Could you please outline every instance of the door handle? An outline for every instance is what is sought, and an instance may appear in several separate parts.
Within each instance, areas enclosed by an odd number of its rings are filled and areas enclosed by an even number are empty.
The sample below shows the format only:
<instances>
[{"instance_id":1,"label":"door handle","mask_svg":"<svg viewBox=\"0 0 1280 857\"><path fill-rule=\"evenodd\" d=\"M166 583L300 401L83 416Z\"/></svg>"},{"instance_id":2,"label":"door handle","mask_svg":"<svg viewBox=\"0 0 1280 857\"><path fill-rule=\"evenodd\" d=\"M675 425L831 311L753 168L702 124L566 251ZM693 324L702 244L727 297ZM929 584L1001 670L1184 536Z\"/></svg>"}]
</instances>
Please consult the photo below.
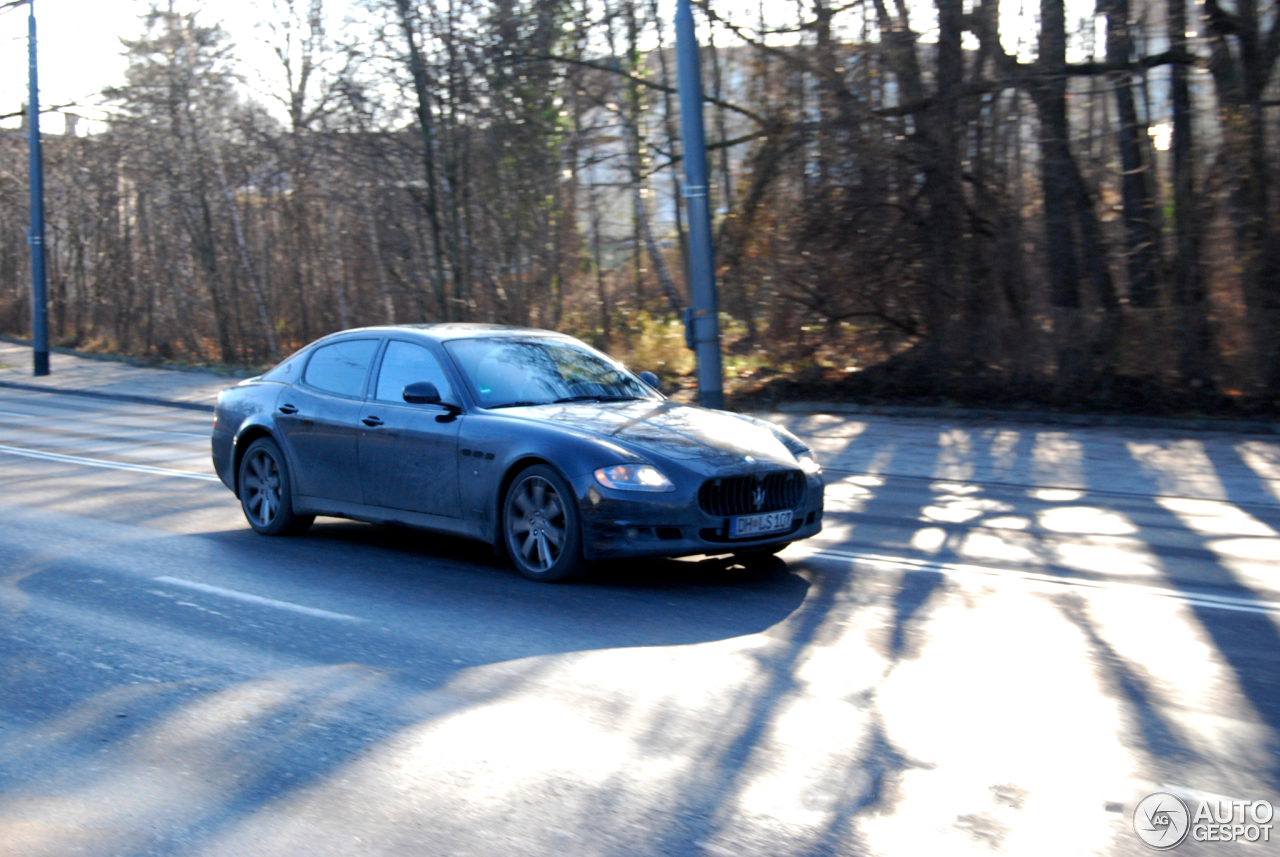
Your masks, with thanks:
<instances>
[{"instance_id":1,"label":"door handle","mask_svg":"<svg viewBox=\"0 0 1280 857\"><path fill-rule=\"evenodd\" d=\"M287 403L279 406L278 410L282 413L289 415L297 414L298 410L297 407Z\"/></svg>"},{"instance_id":2,"label":"door handle","mask_svg":"<svg viewBox=\"0 0 1280 857\"><path fill-rule=\"evenodd\" d=\"M376 416L371 415L362 419L362 421L366 426L373 427L381 426L384 424L382 420Z\"/></svg>"}]
</instances>

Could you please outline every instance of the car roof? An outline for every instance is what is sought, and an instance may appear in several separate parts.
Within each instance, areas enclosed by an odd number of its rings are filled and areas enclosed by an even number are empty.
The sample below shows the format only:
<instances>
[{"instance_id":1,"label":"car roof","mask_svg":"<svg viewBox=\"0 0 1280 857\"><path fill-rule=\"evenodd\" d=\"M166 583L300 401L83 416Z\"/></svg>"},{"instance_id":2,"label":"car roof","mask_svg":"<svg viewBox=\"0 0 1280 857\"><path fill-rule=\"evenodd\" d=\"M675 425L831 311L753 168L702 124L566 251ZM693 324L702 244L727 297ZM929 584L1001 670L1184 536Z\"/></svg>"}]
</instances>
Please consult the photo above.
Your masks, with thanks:
<instances>
[{"instance_id":1,"label":"car roof","mask_svg":"<svg viewBox=\"0 0 1280 857\"><path fill-rule=\"evenodd\" d=\"M372 326L345 330L329 335L334 336L358 333L377 333L383 335L396 332L417 334L440 341L473 338L481 338L534 336L542 338L570 338L565 334L542 329L508 325L480 323L455 323L444 323L391 325Z\"/></svg>"}]
</instances>

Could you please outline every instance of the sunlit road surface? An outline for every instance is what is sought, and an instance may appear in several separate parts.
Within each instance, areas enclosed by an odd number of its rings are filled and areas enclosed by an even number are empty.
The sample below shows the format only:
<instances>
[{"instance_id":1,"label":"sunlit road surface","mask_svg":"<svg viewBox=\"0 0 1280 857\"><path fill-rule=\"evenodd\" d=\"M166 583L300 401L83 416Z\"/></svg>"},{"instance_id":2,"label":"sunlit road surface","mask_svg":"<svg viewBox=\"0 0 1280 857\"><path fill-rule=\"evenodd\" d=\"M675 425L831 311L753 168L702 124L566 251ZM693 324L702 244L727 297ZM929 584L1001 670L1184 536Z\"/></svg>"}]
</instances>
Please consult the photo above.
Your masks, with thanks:
<instances>
[{"instance_id":1,"label":"sunlit road surface","mask_svg":"<svg viewBox=\"0 0 1280 857\"><path fill-rule=\"evenodd\" d=\"M503 855L1148 854L1129 826L1134 804L1151 790L1280 802L1280 508L1272 492L1280 446L1261 438L1092 436L1095 447L1037 428L803 425L829 468L827 532L787 551L774 567L750 572L721 560L655 561L605 567L580 585L526 583L481 545L324 519L304 538L266 540L247 529L232 495L211 476L205 413L0 390L0 855ZM1185 843L1176 854L1280 853L1272 844Z\"/></svg>"}]
</instances>

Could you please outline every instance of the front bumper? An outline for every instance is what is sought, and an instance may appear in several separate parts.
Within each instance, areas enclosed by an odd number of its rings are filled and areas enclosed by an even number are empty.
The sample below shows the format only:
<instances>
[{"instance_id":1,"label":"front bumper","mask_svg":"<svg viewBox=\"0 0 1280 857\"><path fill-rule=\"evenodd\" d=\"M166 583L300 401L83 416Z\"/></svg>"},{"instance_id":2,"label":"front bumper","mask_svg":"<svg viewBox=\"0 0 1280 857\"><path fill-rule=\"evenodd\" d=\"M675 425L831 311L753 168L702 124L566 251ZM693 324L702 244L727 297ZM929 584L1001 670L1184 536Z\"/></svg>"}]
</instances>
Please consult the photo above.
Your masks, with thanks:
<instances>
[{"instance_id":1,"label":"front bumper","mask_svg":"<svg viewBox=\"0 0 1280 857\"><path fill-rule=\"evenodd\" d=\"M824 484L821 478L809 478L805 501L794 509L791 529L756 538L728 539L729 518L712 516L702 510L697 501L697 490L662 493L620 492L601 488L590 475L574 481L582 527L584 557L593 561L617 558L664 557L727 554L796 541L814 536L822 530Z\"/></svg>"}]
</instances>

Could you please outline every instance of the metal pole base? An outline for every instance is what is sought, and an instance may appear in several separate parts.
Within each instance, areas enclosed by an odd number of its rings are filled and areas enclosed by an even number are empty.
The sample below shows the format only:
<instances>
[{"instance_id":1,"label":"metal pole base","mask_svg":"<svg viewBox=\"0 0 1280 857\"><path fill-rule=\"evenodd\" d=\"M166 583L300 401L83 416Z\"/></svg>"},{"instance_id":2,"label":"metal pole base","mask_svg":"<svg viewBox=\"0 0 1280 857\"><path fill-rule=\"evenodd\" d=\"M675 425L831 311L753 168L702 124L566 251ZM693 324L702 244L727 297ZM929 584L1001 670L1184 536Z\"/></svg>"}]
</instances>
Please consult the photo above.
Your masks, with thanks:
<instances>
[{"instance_id":1,"label":"metal pole base","mask_svg":"<svg viewBox=\"0 0 1280 857\"><path fill-rule=\"evenodd\" d=\"M46 376L50 374L49 359L49 352L45 351L38 351L33 352L34 376Z\"/></svg>"}]
</instances>

